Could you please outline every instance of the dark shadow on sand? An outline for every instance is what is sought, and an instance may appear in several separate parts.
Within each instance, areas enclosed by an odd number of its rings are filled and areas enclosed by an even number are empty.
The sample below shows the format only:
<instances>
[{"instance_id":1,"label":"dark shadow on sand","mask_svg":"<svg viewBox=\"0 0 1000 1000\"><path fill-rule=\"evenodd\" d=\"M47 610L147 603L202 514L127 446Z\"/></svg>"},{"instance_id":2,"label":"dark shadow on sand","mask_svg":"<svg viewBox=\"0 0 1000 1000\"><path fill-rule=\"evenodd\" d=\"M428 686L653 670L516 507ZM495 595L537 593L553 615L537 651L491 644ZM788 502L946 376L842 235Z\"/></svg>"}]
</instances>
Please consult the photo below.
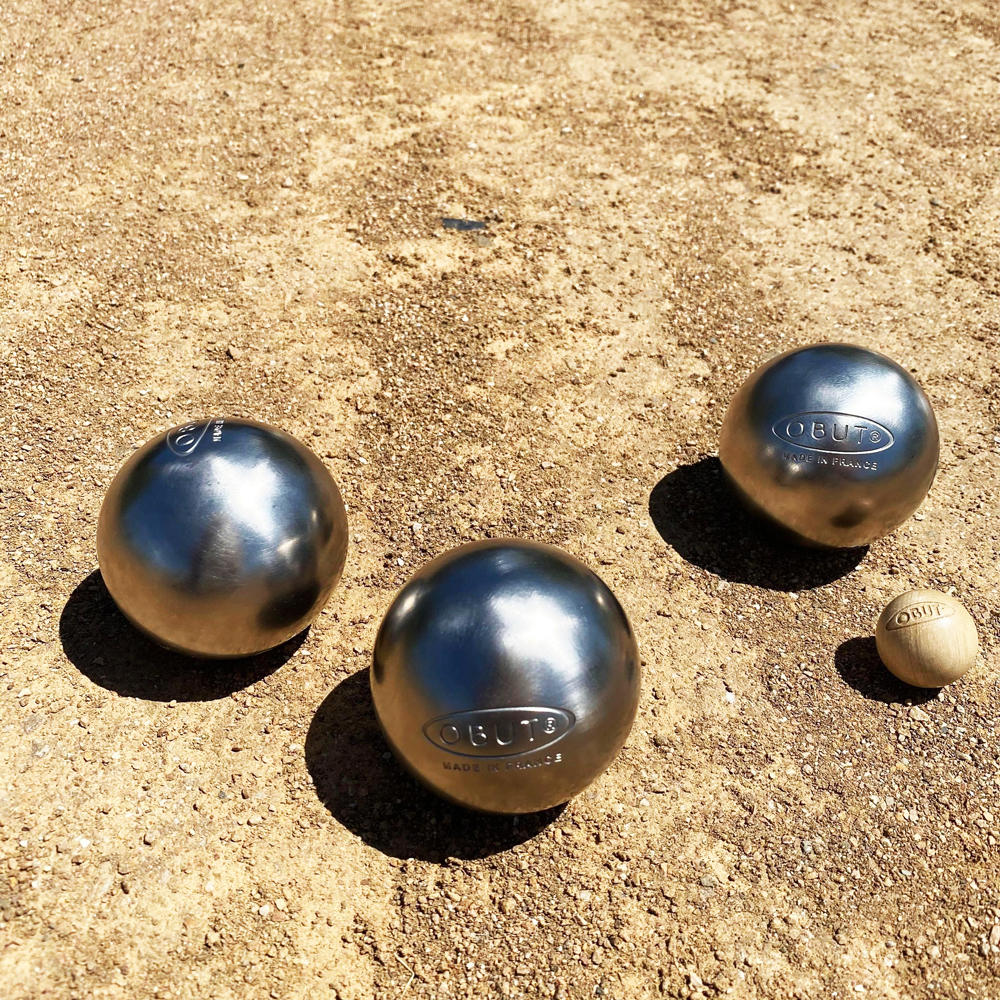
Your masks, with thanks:
<instances>
[{"instance_id":1,"label":"dark shadow on sand","mask_svg":"<svg viewBox=\"0 0 1000 1000\"><path fill-rule=\"evenodd\" d=\"M835 667L845 683L869 700L890 704L919 705L935 700L940 689L929 689L914 687L901 681L888 671L879 657L875 638L871 636L848 639L839 646L835 654Z\"/></svg>"},{"instance_id":2,"label":"dark shadow on sand","mask_svg":"<svg viewBox=\"0 0 1000 1000\"><path fill-rule=\"evenodd\" d=\"M670 472L652 490L649 501L650 517L661 537L687 561L729 581L780 591L808 590L838 580L854 570L868 551L867 547L834 550L810 548L792 543L778 533L772 526L748 513L727 487L718 458L705 458Z\"/></svg>"},{"instance_id":3,"label":"dark shadow on sand","mask_svg":"<svg viewBox=\"0 0 1000 1000\"><path fill-rule=\"evenodd\" d=\"M165 649L136 629L118 609L104 584L100 571L94 571L74 589L62 613L59 628L63 650L70 661L96 684L124 696L153 701L209 701L225 697L271 674L286 662L302 644L308 634L307 629L276 648L252 657L236 659L197 659Z\"/></svg>"},{"instance_id":4,"label":"dark shadow on sand","mask_svg":"<svg viewBox=\"0 0 1000 1000\"><path fill-rule=\"evenodd\" d=\"M507 850L536 836L558 817L565 807L517 817L480 814L449 804L425 789L400 766L383 741L372 703L367 669L355 673L339 684L323 702L310 725L305 746L306 760L318 797L335 819L369 845L384 854L403 859L415 858L440 864L451 857L462 859L482 858Z\"/></svg>"}]
</instances>

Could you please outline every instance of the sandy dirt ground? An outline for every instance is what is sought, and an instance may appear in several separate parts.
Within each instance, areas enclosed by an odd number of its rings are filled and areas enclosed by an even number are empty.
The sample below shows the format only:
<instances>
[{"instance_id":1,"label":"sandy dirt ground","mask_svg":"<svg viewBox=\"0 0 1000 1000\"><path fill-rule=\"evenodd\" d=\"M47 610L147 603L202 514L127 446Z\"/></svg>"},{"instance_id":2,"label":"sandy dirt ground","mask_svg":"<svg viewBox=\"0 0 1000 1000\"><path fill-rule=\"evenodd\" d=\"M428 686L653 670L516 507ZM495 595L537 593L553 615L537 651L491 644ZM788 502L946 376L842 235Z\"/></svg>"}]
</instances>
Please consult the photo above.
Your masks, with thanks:
<instances>
[{"instance_id":1,"label":"sandy dirt ground","mask_svg":"<svg viewBox=\"0 0 1000 1000\"><path fill-rule=\"evenodd\" d=\"M991 0L440 0L124 3L10 0L0 8L0 406L0 992L6 998L592 998L994 998L1000 993L997 445L1000 440L1000 12ZM630 613L644 661L641 708L630 742L608 773L561 811L520 820L471 816L422 792L387 754L372 714L366 676L375 630L396 589L422 561L464 540L516 535L559 544L598 570ZM131 449L172 424L221 414L257 416L299 435L329 464L348 502L353 535L344 580L308 634L271 655L236 665L194 664L144 641L117 613L97 573L93 536L104 489ZM721 415L738 384L765 357L795 344L850 340L885 352L914 373L935 405L943 437L940 474L919 514L866 551L828 554L787 549L763 537L724 494L716 456ZM880 667L871 635L882 604L906 588L953 590L979 622L981 659L965 680L939 693L904 688ZM443 216L483 220L482 231L445 230Z\"/></svg>"}]
</instances>

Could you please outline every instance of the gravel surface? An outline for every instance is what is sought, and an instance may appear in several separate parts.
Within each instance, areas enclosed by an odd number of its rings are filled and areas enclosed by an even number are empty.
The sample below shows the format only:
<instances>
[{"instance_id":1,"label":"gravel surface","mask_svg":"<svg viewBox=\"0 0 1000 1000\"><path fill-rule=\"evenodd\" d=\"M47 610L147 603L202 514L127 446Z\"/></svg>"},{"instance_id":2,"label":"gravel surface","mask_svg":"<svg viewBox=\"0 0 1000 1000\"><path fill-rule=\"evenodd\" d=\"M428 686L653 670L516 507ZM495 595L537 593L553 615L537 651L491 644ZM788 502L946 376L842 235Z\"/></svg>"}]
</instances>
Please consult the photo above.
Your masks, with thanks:
<instances>
[{"instance_id":1,"label":"gravel surface","mask_svg":"<svg viewBox=\"0 0 1000 1000\"><path fill-rule=\"evenodd\" d=\"M988 1000L1000 994L997 509L1000 426L999 13L989 1L511 0L144 4L11 2L0 13L0 539L0 993L11 1000L528 997ZM464 540L516 535L559 544L600 572L630 613L644 659L643 700L630 742L608 773L564 809L519 820L473 816L438 802L403 774L378 736L365 677L376 628L395 591L421 562ZM116 611L96 571L94 532L104 489L133 448L170 425L221 414L253 416L293 432L327 461L348 503L353 536L344 580L310 631L268 655L234 665L187 661L142 639ZM941 471L919 514L870 549L829 554L788 549L760 532L725 495L715 454L724 408L743 378L770 354L828 339L861 343L898 359L928 391L942 428ZM915 586L954 592L978 621L982 654L972 673L941 693L905 688L879 665L872 632L884 603Z\"/></svg>"}]
</instances>

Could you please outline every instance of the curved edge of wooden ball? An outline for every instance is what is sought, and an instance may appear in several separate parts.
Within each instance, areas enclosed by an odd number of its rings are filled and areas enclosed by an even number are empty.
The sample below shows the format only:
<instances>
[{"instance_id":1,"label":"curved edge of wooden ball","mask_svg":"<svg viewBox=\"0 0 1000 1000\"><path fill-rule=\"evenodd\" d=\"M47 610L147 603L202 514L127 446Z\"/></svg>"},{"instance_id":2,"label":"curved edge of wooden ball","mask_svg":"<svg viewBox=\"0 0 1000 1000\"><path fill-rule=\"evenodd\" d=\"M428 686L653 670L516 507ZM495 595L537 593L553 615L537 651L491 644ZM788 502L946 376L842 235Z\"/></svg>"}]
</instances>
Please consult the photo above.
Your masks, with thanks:
<instances>
[{"instance_id":1,"label":"curved edge of wooden ball","mask_svg":"<svg viewBox=\"0 0 1000 1000\"><path fill-rule=\"evenodd\" d=\"M975 622L962 603L954 597L936 590L922 589L907 592L896 597L886 606L878 620L875 637L879 655L887 669L902 681L916 687L939 688L958 680L974 665L978 652L978 636Z\"/></svg>"}]
</instances>

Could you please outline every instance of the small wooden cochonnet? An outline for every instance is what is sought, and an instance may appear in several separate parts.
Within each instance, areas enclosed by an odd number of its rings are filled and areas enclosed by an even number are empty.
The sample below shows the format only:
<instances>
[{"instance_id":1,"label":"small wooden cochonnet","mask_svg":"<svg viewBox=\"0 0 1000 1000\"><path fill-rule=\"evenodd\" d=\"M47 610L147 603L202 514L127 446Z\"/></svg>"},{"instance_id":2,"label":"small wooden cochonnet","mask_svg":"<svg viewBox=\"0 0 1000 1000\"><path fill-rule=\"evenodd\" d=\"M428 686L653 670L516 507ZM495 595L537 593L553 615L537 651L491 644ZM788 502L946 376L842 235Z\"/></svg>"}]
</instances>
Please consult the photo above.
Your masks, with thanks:
<instances>
[{"instance_id":1,"label":"small wooden cochonnet","mask_svg":"<svg viewBox=\"0 0 1000 1000\"><path fill-rule=\"evenodd\" d=\"M924 589L907 592L896 597L883 610L876 627L877 648L884 665L900 680L917 687L938 688L951 683L963 676L975 663L978 650L978 637L974 620L959 600L952 596L935 590Z\"/></svg>"}]
</instances>

